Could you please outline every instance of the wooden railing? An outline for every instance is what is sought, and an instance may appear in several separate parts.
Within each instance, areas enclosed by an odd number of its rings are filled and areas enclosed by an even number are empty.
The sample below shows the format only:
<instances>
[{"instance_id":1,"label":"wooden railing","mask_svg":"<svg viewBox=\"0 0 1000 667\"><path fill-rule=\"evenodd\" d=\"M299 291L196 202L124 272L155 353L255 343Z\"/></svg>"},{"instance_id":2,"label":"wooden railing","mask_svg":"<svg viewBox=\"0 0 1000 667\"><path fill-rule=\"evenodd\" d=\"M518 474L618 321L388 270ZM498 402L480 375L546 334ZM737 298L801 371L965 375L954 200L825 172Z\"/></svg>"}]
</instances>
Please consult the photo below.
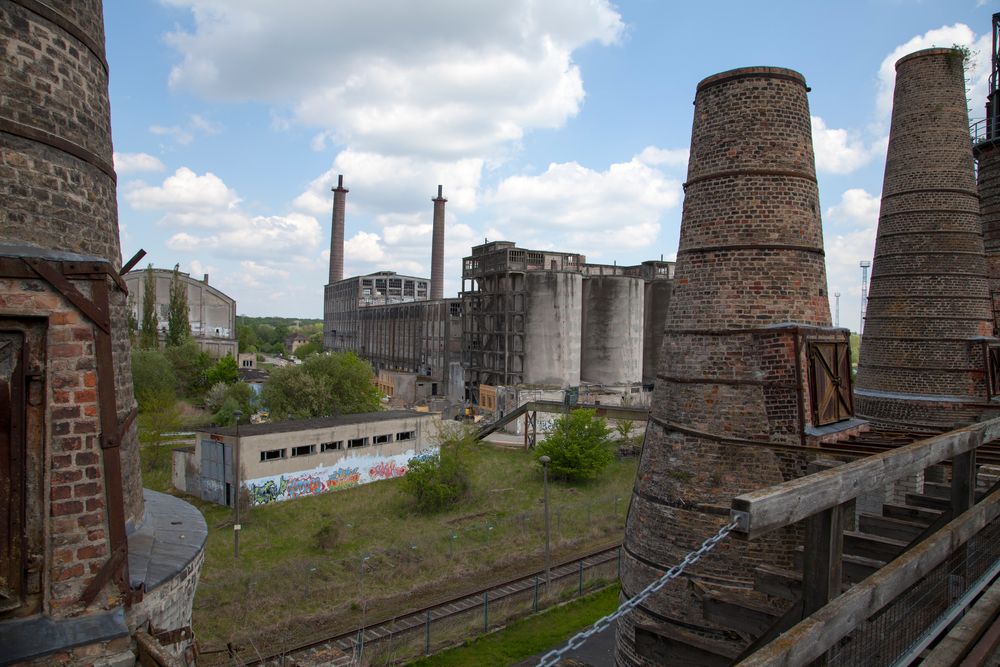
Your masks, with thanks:
<instances>
[{"instance_id":1,"label":"wooden railing","mask_svg":"<svg viewBox=\"0 0 1000 667\"><path fill-rule=\"evenodd\" d=\"M739 665L803 665L822 657L825 652L932 570L1000 514L1000 491L995 491L974 507L976 473L975 454L978 445L1000 438L1000 419L994 419L930 438L733 498L730 515L738 524L733 536L751 541L773 531L806 520L806 532L800 621L778 638L747 656ZM841 588L842 520L849 503L860 495L877 491L894 482L920 473L930 466L951 460L951 517L958 517L838 598Z\"/></svg>"}]
</instances>

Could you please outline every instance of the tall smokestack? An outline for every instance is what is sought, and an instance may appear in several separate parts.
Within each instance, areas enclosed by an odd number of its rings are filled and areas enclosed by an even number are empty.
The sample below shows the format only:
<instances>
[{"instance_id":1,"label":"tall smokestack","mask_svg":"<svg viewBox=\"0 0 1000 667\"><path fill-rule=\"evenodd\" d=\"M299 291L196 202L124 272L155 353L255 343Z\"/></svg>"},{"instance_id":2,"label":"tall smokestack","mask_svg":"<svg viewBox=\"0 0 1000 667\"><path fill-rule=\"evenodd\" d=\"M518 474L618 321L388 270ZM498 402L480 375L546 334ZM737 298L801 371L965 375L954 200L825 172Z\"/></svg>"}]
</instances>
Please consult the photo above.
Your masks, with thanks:
<instances>
[{"instance_id":1,"label":"tall smokestack","mask_svg":"<svg viewBox=\"0 0 1000 667\"><path fill-rule=\"evenodd\" d=\"M336 188L332 188L334 195L330 255L329 278L328 284L336 283L344 278L344 239L346 194L350 191L343 187L343 175L338 175L338 184Z\"/></svg>"},{"instance_id":2,"label":"tall smokestack","mask_svg":"<svg viewBox=\"0 0 1000 667\"><path fill-rule=\"evenodd\" d=\"M927 49L904 56L897 62L893 110L866 319L857 370L856 401L858 415L880 424L950 429L970 418L970 414L990 409L984 340L993 330L989 288L968 124L961 51L950 49Z\"/></svg>"},{"instance_id":3,"label":"tall smokestack","mask_svg":"<svg viewBox=\"0 0 1000 667\"><path fill-rule=\"evenodd\" d=\"M447 201L442 194L442 186L439 183L437 197L433 201L434 205L432 243L431 282L430 299L443 299L444 232L445 218L445 205Z\"/></svg>"}]
</instances>

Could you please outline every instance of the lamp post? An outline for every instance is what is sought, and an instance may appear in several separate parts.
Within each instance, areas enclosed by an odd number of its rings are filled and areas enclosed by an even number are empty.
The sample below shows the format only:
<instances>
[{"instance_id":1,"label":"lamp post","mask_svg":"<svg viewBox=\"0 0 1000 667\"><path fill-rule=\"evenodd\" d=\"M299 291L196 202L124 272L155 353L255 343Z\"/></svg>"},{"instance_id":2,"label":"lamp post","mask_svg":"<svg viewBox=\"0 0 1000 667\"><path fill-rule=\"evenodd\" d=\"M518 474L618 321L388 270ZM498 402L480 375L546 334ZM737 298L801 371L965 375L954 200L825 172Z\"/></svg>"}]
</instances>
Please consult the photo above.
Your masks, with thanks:
<instances>
[{"instance_id":1,"label":"lamp post","mask_svg":"<svg viewBox=\"0 0 1000 667\"><path fill-rule=\"evenodd\" d=\"M234 499L234 508L235 512L234 521L234 558L239 559L239 538L241 529L240 516L241 492L240 494L241 480L240 455L241 445L239 431L239 422L243 414L241 410L236 410L232 413L236 420L236 431L233 463L234 471L234 486L235 490Z\"/></svg>"},{"instance_id":2,"label":"lamp post","mask_svg":"<svg viewBox=\"0 0 1000 667\"><path fill-rule=\"evenodd\" d=\"M550 456L544 455L538 458L543 466L543 493L544 515L545 537L545 560L546 590L548 593L550 586L550 527L547 482L547 467L551 460Z\"/></svg>"}]
</instances>

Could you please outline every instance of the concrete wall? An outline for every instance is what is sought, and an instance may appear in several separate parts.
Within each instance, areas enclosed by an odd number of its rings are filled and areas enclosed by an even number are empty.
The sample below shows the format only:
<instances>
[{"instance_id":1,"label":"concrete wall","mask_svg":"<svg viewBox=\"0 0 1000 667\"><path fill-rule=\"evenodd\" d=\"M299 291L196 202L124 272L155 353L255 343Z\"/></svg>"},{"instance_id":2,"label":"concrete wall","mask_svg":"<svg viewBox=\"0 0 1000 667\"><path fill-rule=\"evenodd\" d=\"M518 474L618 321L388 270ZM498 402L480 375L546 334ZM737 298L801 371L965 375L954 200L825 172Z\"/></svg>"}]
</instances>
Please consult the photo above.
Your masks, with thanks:
<instances>
[{"instance_id":1,"label":"concrete wall","mask_svg":"<svg viewBox=\"0 0 1000 667\"><path fill-rule=\"evenodd\" d=\"M581 347L583 280L579 273L540 271L525 274L525 317L524 384L535 385L573 386L580 384L580 355Z\"/></svg>"},{"instance_id":2,"label":"concrete wall","mask_svg":"<svg viewBox=\"0 0 1000 667\"><path fill-rule=\"evenodd\" d=\"M335 490L405 474L408 460L434 449L431 442L440 429L440 417L435 414L411 413L405 417L270 433L241 435L240 467L242 485L254 505ZM236 440L234 435L203 432L196 432L196 442L193 454L175 453L173 479L184 484L191 493L196 484L203 499L225 503L225 483L234 483L230 469ZM205 452L221 445L224 449L226 480L210 480L203 469ZM315 452L293 457L292 448L313 445ZM348 440L368 437L367 446L348 449ZM262 460L262 452L285 450L282 458ZM322 452L322 443L341 442L340 449ZM397 441L397 434L413 431L413 439ZM388 435L389 442L374 445L374 437ZM192 485L191 465L197 472L197 481ZM179 472L177 466L184 466L188 472Z\"/></svg>"},{"instance_id":3,"label":"concrete wall","mask_svg":"<svg viewBox=\"0 0 1000 667\"><path fill-rule=\"evenodd\" d=\"M667 320L667 316L672 290L672 283L668 280L655 280L646 283L644 288L643 349L642 382L647 385L654 384L659 361L659 354L663 339L663 334Z\"/></svg>"},{"instance_id":4,"label":"concrete wall","mask_svg":"<svg viewBox=\"0 0 1000 667\"><path fill-rule=\"evenodd\" d=\"M643 279L620 276L592 276L583 280L580 378L583 382L606 383L637 383L642 381L644 314L644 283Z\"/></svg>"}]
</instances>

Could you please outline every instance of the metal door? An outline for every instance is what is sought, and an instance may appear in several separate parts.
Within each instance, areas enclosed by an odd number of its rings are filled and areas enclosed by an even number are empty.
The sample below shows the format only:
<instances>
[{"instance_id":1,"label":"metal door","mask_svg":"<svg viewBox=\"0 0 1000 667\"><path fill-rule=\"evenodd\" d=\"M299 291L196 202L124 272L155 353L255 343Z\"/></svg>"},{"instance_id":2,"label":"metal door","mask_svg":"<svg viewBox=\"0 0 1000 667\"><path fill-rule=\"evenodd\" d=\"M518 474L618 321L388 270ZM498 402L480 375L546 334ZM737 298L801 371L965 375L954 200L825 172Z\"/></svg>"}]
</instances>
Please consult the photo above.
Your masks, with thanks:
<instances>
[{"instance_id":1,"label":"metal door","mask_svg":"<svg viewBox=\"0 0 1000 667\"><path fill-rule=\"evenodd\" d=\"M14 331L0 331L0 490L0 551L0 612L17 609L24 601L26 558L24 521L25 517L25 450L24 361L25 357L24 334Z\"/></svg>"}]
</instances>

